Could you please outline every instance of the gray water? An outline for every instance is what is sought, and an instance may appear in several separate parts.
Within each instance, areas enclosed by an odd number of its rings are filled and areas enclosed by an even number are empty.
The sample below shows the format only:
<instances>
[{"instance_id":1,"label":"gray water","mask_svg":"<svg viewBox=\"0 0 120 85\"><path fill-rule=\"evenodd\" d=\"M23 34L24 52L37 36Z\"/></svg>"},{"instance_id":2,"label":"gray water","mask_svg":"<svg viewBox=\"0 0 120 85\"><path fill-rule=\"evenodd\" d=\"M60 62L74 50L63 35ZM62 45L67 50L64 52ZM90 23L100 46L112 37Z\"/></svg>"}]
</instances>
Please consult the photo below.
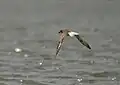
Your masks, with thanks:
<instances>
[{"instance_id":1,"label":"gray water","mask_svg":"<svg viewBox=\"0 0 120 85\"><path fill-rule=\"evenodd\" d=\"M120 40L119 35L120 37L120 0L0 0L0 85L120 85ZM59 39L58 31L63 28L72 28L72 30L79 32L81 36L85 38L87 42L91 45L92 49L91 51L86 48L82 45L75 39L67 39L64 44L59 54L55 60L54 57L56 50L56 44ZM15 48L19 48L22 49L22 52L15 52Z\"/></svg>"}]
</instances>

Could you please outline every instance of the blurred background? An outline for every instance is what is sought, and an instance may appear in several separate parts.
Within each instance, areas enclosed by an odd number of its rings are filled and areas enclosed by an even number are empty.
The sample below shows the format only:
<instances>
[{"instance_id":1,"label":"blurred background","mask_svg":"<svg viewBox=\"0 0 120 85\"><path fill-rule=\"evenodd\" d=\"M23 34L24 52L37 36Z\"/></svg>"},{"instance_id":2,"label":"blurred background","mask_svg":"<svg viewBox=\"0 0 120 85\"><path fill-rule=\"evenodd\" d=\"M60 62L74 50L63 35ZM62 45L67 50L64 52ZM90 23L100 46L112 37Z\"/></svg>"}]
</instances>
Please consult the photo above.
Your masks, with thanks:
<instances>
[{"instance_id":1,"label":"blurred background","mask_svg":"<svg viewBox=\"0 0 120 85\"><path fill-rule=\"evenodd\" d=\"M120 33L120 0L0 0L0 85L120 85L120 37L119 39ZM58 31L65 28L72 28L72 30L79 32L82 37L91 45L92 49L91 51L86 48L82 45L75 39L68 38L65 43L56 59L54 59L56 48L57 42L59 39Z\"/></svg>"}]
</instances>

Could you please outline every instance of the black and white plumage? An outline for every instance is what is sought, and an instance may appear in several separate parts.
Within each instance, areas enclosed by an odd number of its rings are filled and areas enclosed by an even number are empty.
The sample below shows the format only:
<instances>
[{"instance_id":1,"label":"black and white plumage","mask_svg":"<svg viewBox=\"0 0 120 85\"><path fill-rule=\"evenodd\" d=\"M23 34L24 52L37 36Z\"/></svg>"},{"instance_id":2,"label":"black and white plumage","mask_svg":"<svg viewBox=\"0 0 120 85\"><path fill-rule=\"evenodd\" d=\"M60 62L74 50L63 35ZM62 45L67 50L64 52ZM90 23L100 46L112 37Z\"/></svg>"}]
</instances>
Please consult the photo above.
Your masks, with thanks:
<instances>
[{"instance_id":1,"label":"black and white plumage","mask_svg":"<svg viewBox=\"0 0 120 85\"><path fill-rule=\"evenodd\" d=\"M81 43L89 49L91 49L90 45L78 35L80 34L76 32L68 32L69 36L74 37L76 37L80 43Z\"/></svg>"},{"instance_id":2,"label":"black and white plumage","mask_svg":"<svg viewBox=\"0 0 120 85\"><path fill-rule=\"evenodd\" d=\"M71 29L62 29L64 30L60 30L58 33L60 34L60 39L57 45L56 52L56 56L57 56L61 48L65 38L66 37L68 36L77 38L80 43L81 43L89 49L91 49L90 45L84 40L79 36L79 33L71 31Z\"/></svg>"}]
</instances>

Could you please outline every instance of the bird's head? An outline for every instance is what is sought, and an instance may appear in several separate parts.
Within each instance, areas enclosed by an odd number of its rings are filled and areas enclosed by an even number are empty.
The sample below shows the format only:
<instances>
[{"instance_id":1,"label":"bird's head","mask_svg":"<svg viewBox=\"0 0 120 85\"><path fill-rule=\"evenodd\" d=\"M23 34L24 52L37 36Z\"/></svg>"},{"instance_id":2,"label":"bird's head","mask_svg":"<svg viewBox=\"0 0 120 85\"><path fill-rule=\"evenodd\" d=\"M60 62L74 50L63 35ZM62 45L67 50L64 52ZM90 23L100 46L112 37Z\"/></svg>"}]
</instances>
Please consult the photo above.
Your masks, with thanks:
<instances>
[{"instance_id":1,"label":"bird's head","mask_svg":"<svg viewBox=\"0 0 120 85\"><path fill-rule=\"evenodd\" d=\"M63 30L61 30L58 32L59 34L63 33Z\"/></svg>"}]
</instances>

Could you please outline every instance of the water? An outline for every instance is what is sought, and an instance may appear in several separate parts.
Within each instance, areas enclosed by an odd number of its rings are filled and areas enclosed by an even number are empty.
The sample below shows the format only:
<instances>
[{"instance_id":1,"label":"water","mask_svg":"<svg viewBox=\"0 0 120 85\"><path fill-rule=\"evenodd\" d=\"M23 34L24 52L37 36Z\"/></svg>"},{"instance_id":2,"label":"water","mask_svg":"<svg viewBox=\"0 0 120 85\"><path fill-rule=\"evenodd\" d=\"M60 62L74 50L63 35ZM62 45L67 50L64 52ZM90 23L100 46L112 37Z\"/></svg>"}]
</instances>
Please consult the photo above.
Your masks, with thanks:
<instances>
[{"instance_id":1,"label":"water","mask_svg":"<svg viewBox=\"0 0 120 85\"><path fill-rule=\"evenodd\" d=\"M120 31L120 14L119 10L120 4L119 6L120 0L1 0L0 3L0 85L120 85L120 44L120 37L119 39ZM80 32L80 35L85 38L92 48L92 51L90 51L79 43L76 39L67 39L63 47L56 59L54 59L56 48L56 43L59 38L58 31L62 28L67 28L71 28L76 31ZM15 50L17 47L17 53Z\"/></svg>"}]
</instances>

